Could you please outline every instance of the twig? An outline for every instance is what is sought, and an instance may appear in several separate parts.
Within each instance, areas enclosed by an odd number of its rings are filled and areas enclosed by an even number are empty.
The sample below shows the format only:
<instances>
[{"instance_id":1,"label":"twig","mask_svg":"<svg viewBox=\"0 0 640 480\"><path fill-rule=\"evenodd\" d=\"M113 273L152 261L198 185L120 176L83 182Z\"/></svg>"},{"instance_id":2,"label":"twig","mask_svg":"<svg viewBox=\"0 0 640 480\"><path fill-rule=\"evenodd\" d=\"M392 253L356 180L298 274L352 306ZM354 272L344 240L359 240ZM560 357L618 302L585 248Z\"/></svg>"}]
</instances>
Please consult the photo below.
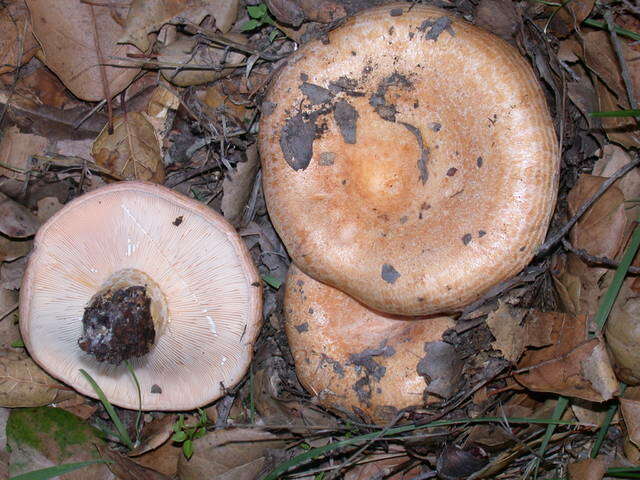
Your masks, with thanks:
<instances>
[{"instance_id":1,"label":"twig","mask_svg":"<svg viewBox=\"0 0 640 480\"><path fill-rule=\"evenodd\" d=\"M620 178L625 175L634 168L640 165L640 157L636 154L635 159L629 162L614 173L605 181L601 185L591 198L582 204L573 217L554 235L543 244L538 250L535 255L536 259L548 254L551 249L555 247L585 213L608 189L612 185Z\"/></svg>"},{"instance_id":2,"label":"twig","mask_svg":"<svg viewBox=\"0 0 640 480\"><path fill-rule=\"evenodd\" d=\"M633 92L633 86L627 64L623 53L621 44L616 31L615 25L613 21L612 13L609 8L604 14L604 18L607 24L613 46L621 69L621 73L625 86L629 103L632 109L638 109L638 105Z\"/></svg>"},{"instance_id":3,"label":"twig","mask_svg":"<svg viewBox=\"0 0 640 480\"><path fill-rule=\"evenodd\" d=\"M113 112L111 98L106 71L106 68L99 40L97 21L93 4L89 4L91 14L93 29L93 34L96 53L99 65L99 69L103 90L104 98L107 104L108 126L108 131L109 135L113 134Z\"/></svg>"},{"instance_id":4,"label":"twig","mask_svg":"<svg viewBox=\"0 0 640 480\"><path fill-rule=\"evenodd\" d=\"M574 247L568 240L564 239L562 241L564 248L576 255L588 264L593 264L605 268L618 269L619 263L607 257L602 257L591 255L585 250ZM627 272L629 274L640 274L640 267L630 266Z\"/></svg>"},{"instance_id":5,"label":"twig","mask_svg":"<svg viewBox=\"0 0 640 480\"><path fill-rule=\"evenodd\" d=\"M17 56L14 76L9 94L6 102L0 112L0 124L1 126L3 121L6 113L8 109L15 91L20 74L21 69L22 65L22 59L24 52L24 39L27 33L29 22L25 22L24 24L22 36L18 36L18 41ZM2 136L0 128L0 139ZM16 26L17 29L17 23Z\"/></svg>"},{"instance_id":6,"label":"twig","mask_svg":"<svg viewBox=\"0 0 640 480\"><path fill-rule=\"evenodd\" d=\"M74 130L78 129L83 123L95 113L103 107L106 102L106 100L104 99L101 101L93 108L87 113L78 120L74 122L72 126Z\"/></svg>"},{"instance_id":7,"label":"twig","mask_svg":"<svg viewBox=\"0 0 640 480\"><path fill-rule=\"evenodd\" d=\"M17 301L16 303L12 305L4 312L0 314L0 321L4 320L6 317L12 313L18 308L19 304Z\"/></svg>"}]
</instances>

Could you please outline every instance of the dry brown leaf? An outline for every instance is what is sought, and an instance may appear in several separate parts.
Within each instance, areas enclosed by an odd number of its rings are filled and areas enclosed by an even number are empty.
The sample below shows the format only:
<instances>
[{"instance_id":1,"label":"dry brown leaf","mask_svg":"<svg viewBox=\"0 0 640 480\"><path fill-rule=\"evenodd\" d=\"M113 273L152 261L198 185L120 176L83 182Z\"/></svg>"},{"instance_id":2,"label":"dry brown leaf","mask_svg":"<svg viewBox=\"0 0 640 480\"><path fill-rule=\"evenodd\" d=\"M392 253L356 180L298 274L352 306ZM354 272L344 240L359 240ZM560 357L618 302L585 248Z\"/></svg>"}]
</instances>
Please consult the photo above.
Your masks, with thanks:
<instances>
[{"instance_id":1,"label":"dry brown leaf","mask_svg":"<svg viewBox=\"0 0 640 480\"><path fill-rule=\"evenodd\" d=\"M521 326L528 310L510 308L506 303L501 303L496 311L489 314L486 322L496 340L491 344L493 349L500 350L506 359L515 363L520 358L526 347L540 347L551 344L550 327L543 323L544 319L536 315L532 316Z\"/></svg>"},{"instance_id":2,"label":"dry brown leaf","mask_svg":"<svg viewBox=\"0 0 640 480\"><path fill-rule=\"evenodd\" d=\"M113 463L108 464L109 469L117 476L119 480L171 480L169 477L151 468L140 465L122 454L116 451L103 446L96 446L102 457L112 461Z\"/></svg>"},{"instance_id":3,"label":"dry brown leaf","mask_svg":"<svg viewBox=\"0 0 640 480\"><path fill-rule=\"evenodd\" d=\"M340 3L332 0L295 0L300 6L306 18L311 21L323 23L330 23L338 20L346 16L346 11Z\"/></svg>"},{"instance_id":4,"label":"dry brown leaf","mask_svg":"<svg viewBox=\"0 0 640 480\"><path fill-rule=\"evenodd\" d=\"M46 405L63 399L69 395L69 390L49 376L26 355L5 349L0 351L0 406L9 407L30 407Z\"/></svg>"},{"instance_id":5,"label":"dry brown leaf","mask_svg":"<svg viewBox=\"0 0 640 480\"><path fill-rule=\"evenodd\" d=\"M572 399L571 404L571 409L581 425L596 427L599 427L607 417L609 407L607 404L585 401L587 400L576 399ZM611 423L618 423L618 415L616 414Z\"/></svg>"},{"instance_id":6,"label":"dry brown leaf","mask_svg":"<svg viewBox=\"0 0 640 480\"><path fill-rule=\"evenodd\" d=\"M162 48L158 55L158 61L161 67L161 73L165 79L175 85L183 87L203 84L216 80L233 72L245 59L245 55L235 51L226 51L222 48L216 48L205 45L199 45L196 39L190 37L180 39ZM244 38L239 35L228 34L231 39L242 42ZM205 67L199 69L196 67Z\"/></svg>"},{"instance_id":7,"label":"dry brown leaf","mask_svg":"<svg viewBox=\"0 0 640 480\"><path fill-rule=\"evenodd\" d=\"M246 161L237 163L235 169L227 172L223 181L223 195L221 203L221 209L226 219L230 221L234 226L239 226L242 221L244 212L254 187L255 180L259 165L257 147L255 143L246 150Z\"/></svg>"},{"instance_id":8,"label":"dry brown leaf","mask_svg":"<svg viewBox=\"0 0 640 480\"><path fill-rule=\"evenodd\" d=\"M124 116L118 117L114 120L114 133L110 135L106 126L94 142L92 149L92 154L97 164L124 178L152 181L158 183L162 183L165 175L158 139L152 124L146 119L146 114L137 112L131 112Z\"/></svg>"},{"instance_id":9,"label":"dry brown leaf","mask_svg":"<svg viewBox=\"0 0 640 480\"><path fill-rule=\"evenodd\" d=\"M570 273L565 270L553 275L554 284L562 305L562 310L573 315L577 315L579 311L582 285L579 277Z\"/></svg>"},{"instance_id":10,"label":"dry brown leaf","mask_svg":"<svg viewBox=\"0 0 640 480\"><path fill-rule=\"evenodd\" d=\"M607 464L603 458L597 458L593 459L589 458L578 462L568 464L568 472L570 480L603 480L607 468Z\"/></svg>"},{"instance_id":11,"label":"dry brown leaf","mask_svg":"<svg viewBox=\"0 0 640 480\"><path fill-rule=\"evenodd\" d=\"M619 399L621 412L626 425L627 435L629 439L636 447L640 447L640 387L631 387L626 390L623 396Z\"/></svg>"},{"instance_id":12,"label":"dry brown leaf","mask_svg":"<svg viewBox=\"0 0 640 480\"><path fill-rule=\"evenodd\" d=\"M29 61L35 54L38 48L37 44L31 33L27 9L22 1L18 0L3 2L0 8L0 75L9 72L13 71L18 64L22 65ZM17 58L21 54L20 59Z\"/></svg>"},{"instance_id":13,"label":"dry brown leaf","mask_svg":"<svg viewBox=\"0 0 640 480\"><path fill-rule=\"evenodd\" d=\"M87 398L79 394L74 394L71 398L56 403L56 407L63 409L77 417L83 420L88 420L98 409L98 405L94 402L90 404Z\"/></svg>"},{"instance_id":14,"label":"dry brown leaf","mask_svg":"<svg viewBox=\"0 0 640 480\"><path fill-rule=\"evenodd\" d=\"M154 469L156 471L173 478L177 478L177 473L179 457L183 455L181 447L171 442L166 442L161 446L142 455L134 459L135 462L145 467Z\"/></svg>"},{"instance_id":15,"label":"dry brown leaf","mask_svg":"<svg viewBox=\"0 0 640 480\"><path fill-rule=\"evenodd\" d=\"M181 480L200 480L204 478L214 478L218 480L254 480L265 466L267 451L271 449L283 448L286 442L275 435L271 433L254 429L231 429L214 431L195 441L193 457L187 461L182 455L179 460L178 472Z\"/></svg>"},{"instance_id":16,"label":"dry brown leaf","mask_svg":"<svg viewBox=\"0 0 640 480\"><path fill-rule=\"evenodd\" d=\"M381 455L366 457L358 464L346 472L344 476L344 480L370 480L374 479L397 480L409 480L418 477L423 471L421 466L417 465L408 470L402 468L404 464L411 462L411 457L398 453L381 456L383 457L377 460Z\"/></svg>"},{"instance_id":17,"label":"dry brown leaf","mask_svg":"<svg viewBox=\"0 0 640 480\"><path fill-rule=\"evenodd\" d=\"M131 3L131 7L127 22L126 30L119 43L130 43L137 46L141 51L147 51L150 46L148 35L161 29L164 24L175 22L177 18L182 23L188 22L198 24L206 17L210 16L214 18L216 28L224 33L228 32L236 20L238 8L238 0L135 0Z\"/></svg>"},{"instance_id":18,"label":"dry brown leaf","mask_svg":"<svg viewBox=\"0 0 640 480\"><path fill-rule=\"evenodd\" d=\"M215 84L207 88L206 91L202 92L201 99L208 107L220 111L224 111L228 116L229 114L241 123L246 119L250 111L242 102L237 103L224 91L223 82L216 82Z\"/></svg>"},{"instance_id":19,"label":"dry brown leaf","mask_svg":"<svg viewBox=\"0 0 640 480\"><path fill-rule=\"evenodd\" d=\"M0 288L12 290L19 290L26 267L27 257L22 257L10 262L5 262L0 265Z\"/></svg>"},{"instance_id":20,"label":"dry brown leaf","mask_svg":"<svg viewBox=\"0 0 640 480\"><path fill-rule=\"evenodd\" d=\"M117 44L117 40L123 35L124 30L120 23L127 13L128 9L115 6L94 6L75 0L58 0L52 9L50 0L25 0L30 10L34 33L42 48L42 60L78 98L89 101L98 101L105 98L105 90L101 76L101 69L106 73L109 94L113 96L121 92L135 77L139 71L131 62L115 59L140 52L132 46ZM102 61L99 58L96 47L96 32L93 21L92 9L94 13ZM106 62L111 66L103 66Z\"/></svg>"},{"instance_id":21,"label":"dry brown leaf","mask_svg":"<svg viewBox=\"0 0 640 480\"><path fill-rule=\"evenodd\" d=\"M595 164L593 168L592 174L608 178L625 165L629 163L632 159L628 152L616 145L612 144L606 144L600 153L600 158ZM626 201L630 201L640 198L640 171L633 169L625 175L614 184L622 193ZM638 203L625 204L625 211L630 222L635 221L638 217Z\"/></svg>"},{"instance_id":22,"label":"dry brown leaf","mask_svg":"<svg viewBox=\"0 0 640 480\"><path fill-rule=\"evenodd\" d=\"M169 132L172 126L175 113L180 105L180 99L166 88L160 86L155 88L149 99L146 110L147 115L147 119L153 126L159 139L161 144L163 140Z\"/></svg>"},{"instance_id":23,"label":"dry brown leaf","mask_svg":"<svg viewBox=\"0 0 640 480\"><path fill-rule=\"evenodd\" d=\"M0 233L12 238L26 238L34 235L39 227L39 222L35 216L25 207L0 193Z\"/></svg>"},{"instance_id":24,"label":"dry brown leaf","mask_svg":"<svg viewBox=\"0 0 640 480\"><path fill-rule=\"evenodd\" d=\"M0 351L7 350L16 351L11 346L14 342L22 340L18 324L18 292L11 290L0 288L0 315L4 315L4 318L0 319Z\"/></svg>"},{"instance_id":25,"label":"dry brown leaf","mask_svg":"<svg viewBox=\"0 0 640 480\"><path fill-rule=\"evenodd\" d=\"M605 328L606 341L614 359L616 373L619 378L629 384L635 385L640 383L640 350L637 345L640 340L640 330L638 326L640 311L640 298L636 297L627 298L629 286L625 285L611 312Z\"/></svg>"},{"instance_id":26,"label":"dry brown leaf","mask_svg":"<svg viewBox=\"0 0 640 480\"><path fill-rule=\"evenodd\" d=\"M167 415L155 419L150 422L145 424L140 436L140 444L134 449L127 453L131 457L139 456L149 451L157 448L166 442L173 435L173 425L177 419L176 415Z\"/></svg>"},{"instance_id":27,"label":"dry brown leaf","mask_svg":"<svg viewBox=\"0 0 640 480\"><path fill-rule=\"evenodd\" d=\"M59 201L57 197L46 197L41 199L37 203L37 217L39 221L43 223L60 210L64 205Z\"/></svg>"},{"instance_id":28,"label":"dry brown leaf","mask_svg":"<svg viewBox=\"0 0 640 480\"><path fill-rule=\"evenodd\" d=\"M624 117L608 117L600 118L602 128L611 142L617 143L627 148L638 148L640 145L640 132L635 121L632 117ZM600 81L596 81L596 91L598 98L598 111L612 111L629 108L627 102L618 102L614 94Z\"/></svg>"},{"instance_id":29,"label":"dry brown leaf","mask_svg":"<svg viewBox=\"0 0 640 480\"><path fill-rule=\"evenodd\" d=\"M516 3L510 0L481 0L476 10L476 24L507 40L511 39L522 22L521 13L516 7Z\"/></svg>"},{"instance_id":30,"label":"dry brown leaf","mask_svg":"<svg viewBox=\"0 0 640 480\"><path fill-rule=\"evenodd\" d=\"M516 379L527 388L534 391L551 392L595 402L600 402L611 399L618 392L618 384L604 347L598 338L587 340L587 316L581 315L576 317L555 312L543 313L538 311L534 315L540 316L541 325L546 323L551 330L553 344L538 350L528 350L518 365L518 369L527 369L522 373L517 374Z\"/></svg>"},{"instance_id":31,"label":"dry brown leaf","mask_svg":"<svg viewBox=\"0 0 640 480\"><path fill-rule=\"evenodd\" d=\"M564 3L562 7L552 6L548 6L546 9L547 14L552 16L551 20L549 24L554 33L560 36L566 36L570 34L588 17L594 6L596 0L572 0L572 1Z\"/></svg>"},{"instance_id":32,"label":"dry brown leaf","mask_svg":"<svg viewBox=\"0 0 640 480\"><path fill-rule=\"evenodd\" d=\"M22 181L26 179L26 173L31 167L30 156L35 155L42 154L49 143L47 139L38 135L21 133L17 127L14 126L7 129L0 143L0 175L2 175Z\"/></svg>"},{"instance_id":33,"label":"dry brown leaf","mask_svg":"<svg viewBox=\"0 0 640 480\"><path fill-rule=\"evenodd\" d=\"M0 262L12 261L24 256L32 249L32 241L28 240L12 240L0 235Z\"/></svg>"},{"instance_id":34,"label":"dry brown leaf","mask_svg":"<svg viewBox=\"0 0 640 480\"><path fill-rule=\"evenodd\" d=\"M40 66L32 71L20 76L16 88L23 96L31 98L36 102L60 110L82 105L80 101L72 97L59 79L47 68L40 63Z\"/></svg>"}]
</instances>

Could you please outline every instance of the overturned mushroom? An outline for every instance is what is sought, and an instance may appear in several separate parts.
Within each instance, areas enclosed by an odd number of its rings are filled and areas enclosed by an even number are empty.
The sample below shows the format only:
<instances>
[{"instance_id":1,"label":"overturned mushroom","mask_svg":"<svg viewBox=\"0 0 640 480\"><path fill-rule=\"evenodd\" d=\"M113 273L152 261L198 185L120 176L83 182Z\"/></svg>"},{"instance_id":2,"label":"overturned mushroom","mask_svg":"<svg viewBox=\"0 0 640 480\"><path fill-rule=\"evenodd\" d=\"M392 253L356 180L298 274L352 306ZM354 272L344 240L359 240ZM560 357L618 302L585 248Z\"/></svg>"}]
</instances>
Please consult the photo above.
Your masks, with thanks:
<instances>
[{"instance_id":1,"label":"overturned mushroom","mask_svg":"<svg viewBox=\"0 0 640 480\"><path fill-rule=\"evenodd\" d=\"M442 334L454 325L453 319L446 317L409 319L374 312L340 291L311 279L292 264L286 283L285 306L286 329L299 380L306 389L316 395L320 403L334 410L379 422L390 421L400 409L423 405L425 400L446 398L456 392L460 378L462 363L451 345L442 341Z\"/></svg>"},{"instance_id":2,"label":"overturned mushroom","mask_svg":"<svg viewBox=\"0 0 640 480\"><path fill-rule=\"evenodd\" d=\"M99 384L112 403L129 408L138 408L138 393L123 361L130 361L141 387L142 408L148 410L189 410L211 402L240 380L248 367L261 321L261 287L257 271L244 244L232 227L218 214L198 202L160 186L141 182L122 182L90 192L69 203L40 228L24 278L20 296L20 327L26 345L33 359L52 375L91 397L96 394L78 370L85 369Z\"/></svg>"},{"instance_id":3,"label":"overturned mushroom","mask_svg":"<svg viewBox=\"0 0 640 480\"><path fill-rule=\"evenodd\" d=\"M396 314L417 315L459 310L505 279L522 269L531 259L545 235L556 199L558 145L543 93L526 61L506 42L439 9L413 3L385 5L362 12L324 38L310 42L294 53L278 74L263 105L259 141L267 206L274 224L295 263L309 276L344 291L374 309Z\"/></svg>"}]
</instances>

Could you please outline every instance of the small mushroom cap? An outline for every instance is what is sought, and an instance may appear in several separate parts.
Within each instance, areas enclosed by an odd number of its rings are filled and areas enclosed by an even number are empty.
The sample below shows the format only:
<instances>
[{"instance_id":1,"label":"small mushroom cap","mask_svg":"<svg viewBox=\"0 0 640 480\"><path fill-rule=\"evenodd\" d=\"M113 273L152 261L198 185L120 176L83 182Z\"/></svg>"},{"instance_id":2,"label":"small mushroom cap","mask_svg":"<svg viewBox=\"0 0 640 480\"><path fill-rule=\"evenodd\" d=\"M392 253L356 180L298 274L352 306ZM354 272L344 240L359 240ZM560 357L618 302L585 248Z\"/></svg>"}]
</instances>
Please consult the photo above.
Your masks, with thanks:
<instances>
[{"instance_id":1,"label":"small mushroom cap","mask_svg":"<svg viewBox=\"0 0 640 480\"><path fill-rule=\"evenodd\" d=\"M316 395L321 404L335 411L382 423L391 420L400 409L422 405L430 392L449 397L458 385L462 365L452 346L442 341L443 332L455 325L450 317L412 319L376 313L342 292L314 280L292 264L287 278L284 303L286 331L299 380L306 389ZM429 385L421 374L431 376Z\"/></svg>"},{"instance_id":2,"label":"small mushroom cap","mask_svg":"<svg viewBox=\"0 0 640 480\"><path fill-rule=\"evenodd\" d=\"M234 386L245 374L252 356L253 345L261 324L261 287L259 275L242 240L224 218L203 204L161 186L142 182L122 182L95 190L72 201L41 227L37 234L20 293L20 327L26 347L35 361L52 375L86 395L97 396L78 369L85 369L95 380L112 403L127 408L138 409L137 389L124 363L117 366L99 362L78 347L84 310L92 297L113 274L124 269L132 269L145 273L158 285L166 300L168 315L148 354L130 361L141 388L142 408L146 410L189 410L206 404L224 395L224 389Z\"/></svg>"},{"instance_id":3,"label":"small mushroom cap","mask_svg":"<svg viewBox=\"0 0 640 480\"><path fill-rule=\"evenodd\" d=\"M323 39L308 43L292 54L272 85L263 107L259 139L266 201L271 218L294 262L308 275L345 292L374 309L406 316L458 311L528 264L546 232L556 199L558 146L545 98L528 63L508 43L437 8L406 2L371 9L355 16Z\"/></svg>"}]
</instances>

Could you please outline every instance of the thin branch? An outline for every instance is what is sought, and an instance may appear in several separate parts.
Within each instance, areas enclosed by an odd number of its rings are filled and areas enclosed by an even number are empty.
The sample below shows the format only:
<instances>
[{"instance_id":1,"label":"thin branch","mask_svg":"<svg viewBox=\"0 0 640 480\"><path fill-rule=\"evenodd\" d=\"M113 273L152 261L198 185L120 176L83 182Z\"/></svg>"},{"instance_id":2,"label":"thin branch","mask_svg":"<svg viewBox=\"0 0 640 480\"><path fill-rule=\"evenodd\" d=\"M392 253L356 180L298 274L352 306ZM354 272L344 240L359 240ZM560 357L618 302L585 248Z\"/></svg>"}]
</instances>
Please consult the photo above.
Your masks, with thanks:
<instances>
[{"instance_id":1,"label":"thin branch","mask_svg":"<svg viewBox=\"0 0 640 480\"><path fill-rule=\"evenodd\" d=\"M554 235L543 244L538 250L535 255L537 259L549 253L551 249L555 247L585 213L608 189L612 185L619 179L625 175L634 168L640 165L640 157L636 154L635 158L619 169L609 177L587 201L582 204L574 216Z\"/></svg>"},{"instance_id":2,"label":"thin branch","mask_svg":"<svg viewBox=\"0 0 640 480\"><path fill-rule=\"evenodd\" d=\"M99 40L97 21L95 10L93 5L89 5L92 21L94 42L99 65L99 69L103 90L104 99L106 99L108 119L108 133L113 135L113 112L111 98L104 59Z\"/></svg>"},{"instance_id":3,"label":"thin branch","mask_svg":"<svg viewBox=\"0 0 640 480\"><path fill-rule=\"evenodd\" d=\"M606 257L595 256L590 254L585 250L574 247L568 240L564 239L562 241L565 248L576 255L587 263L602 267L602 268L617 269L619 264L615 261ZM636 275L640 273L640 267L629 266L627 273Z\"/></svg>"},{"instance_id":4,"label":"thin branch","mask_svg":"<svg viewBox=\"0 0 640 480\"><path fill-rule=\"evenodd\" d=\"M625 86L629 103L632 109L638 109L638 105L633 92L633 86L627 63L624 57L622 46L617 34L611 10L609 8L604 14L604 18L607 24L611 40L613 46L621 69L621 73Z\"/></svg>"}]
</instances>

